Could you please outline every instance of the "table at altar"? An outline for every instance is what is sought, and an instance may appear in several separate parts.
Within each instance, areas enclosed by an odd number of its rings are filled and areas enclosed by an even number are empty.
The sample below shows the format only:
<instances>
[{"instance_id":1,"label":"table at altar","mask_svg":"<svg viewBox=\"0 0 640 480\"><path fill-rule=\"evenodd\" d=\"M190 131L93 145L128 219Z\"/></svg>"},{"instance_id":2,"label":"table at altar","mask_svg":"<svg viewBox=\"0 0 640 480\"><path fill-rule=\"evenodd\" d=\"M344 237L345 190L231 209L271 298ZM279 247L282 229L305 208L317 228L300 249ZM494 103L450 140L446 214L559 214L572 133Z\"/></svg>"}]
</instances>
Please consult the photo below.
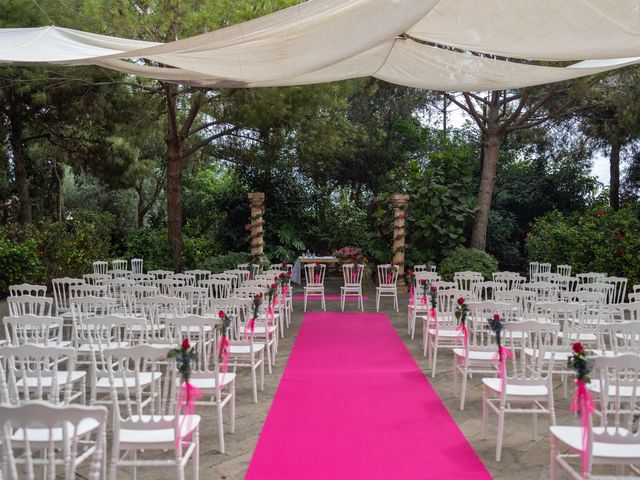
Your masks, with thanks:
<instances>
[{"instance_id":1,"label":"table at altar","mask_svg":"<svg viewBox=\"0 0 640 480\"><path fill-rule=\"evenodd\" d=\"M302 281L302 263L319 263L332 264L336 264L340 261L336 257L332 256L305 256L303 257L298 257L295 262L293 267L292 274L292 281L301 285Z\"/></svg>"}]
</instances>

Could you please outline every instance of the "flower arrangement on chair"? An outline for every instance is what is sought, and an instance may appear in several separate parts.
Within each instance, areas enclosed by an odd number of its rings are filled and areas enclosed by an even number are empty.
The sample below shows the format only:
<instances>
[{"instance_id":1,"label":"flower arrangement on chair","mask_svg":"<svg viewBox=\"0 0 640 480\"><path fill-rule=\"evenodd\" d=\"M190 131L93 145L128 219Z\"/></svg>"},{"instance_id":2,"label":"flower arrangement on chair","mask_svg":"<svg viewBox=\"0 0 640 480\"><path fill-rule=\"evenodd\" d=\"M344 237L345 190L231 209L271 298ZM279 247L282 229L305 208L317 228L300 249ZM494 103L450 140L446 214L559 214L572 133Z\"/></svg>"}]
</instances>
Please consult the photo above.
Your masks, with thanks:
<instances>
[{"instance_id":1,"label":"flower arrangement on chair","mask_svg":"<svg viewBox=\"0 0 640 480\"><path fill-rule=\"evenodd\" d=\"M416 280L414 272L409 268L405 273L405 282L409 288L409 305L412 306L414 305L414 295L416 284Z\"/></svg>"},{"instance_id":2,"label":"flower arrangement on chair","mask_svg":"<svg viewBox=\"0 0 640 480\"><path fill-rule=\"evenodd\" d=\"M573 353L568 359L567 363L568 367L574 369L576 373L575 381L576 383L576 391L571 401L570 409L572 413L577 413L581 416L582 436L582 451L581 449L583 476L587 474L588 469L589 457L588 451L590 440L590 416L595 410L595 405L592 397L585 385L590 383L590 376L591 366L586 357L586 353L583 345L579 342L575 342L572 346Z\"/></svg>"},{"instance_id":3,"label":"flower arrangement on chair","mask_svg":"<svg viewBox=\"0 0 640 480\"><path fill-rule=\"evenodd\" d=\"M502 345L502 332L505 326L504 320L500 317L499 313L495 313L492 317L488 319L489 326L494 333L496 338L496 342L498 350L493 360L499 360L499 369L498 373L501 378L504 378L506 363L506 357L511 358L513 355L511 351Z\"/></svg>"},{"instance_id":4,"label":"flower arrangement on chair","mask_svg":"<svg viewBox=\"0 0 640 480\"><path fill-rule=\"evenodd\" d=\"M244 334L245 339L250 335L252 339L255 329L255 322L259 312L260 307L262 303L262 295L263 294L259 293L255 295L251 305L252 311L252 315L250 319L247 323Z\"/></svg>"},{"instance_id":5,"label":"flower arrangement on chair","mask_svg":"<svg viewBox=\"0 0 640 480\"><path fill-rule=\"evenodd\" d=\"M468 329L466 325L466 321L469 309L463 297L458 297L456 308L454 314L458 322L458 327L456 327L456 330L462 331L464 339L465 349L468 345Z\"/></svg>"},{"instance_id":6,"label":"flower arrangement on chair","mask_svg":"<svg viewBox=\"0 0 640 480\"><path fill-rule=\"evenodd\" d=\"M182 431L182 425L185 419L190 419L195 411L195 401L202 396L200 389L190 383L191 369L191 364L196 358L195 347L191 346L188 338L184 338L180 346L172 349L168 352L167 357L175 359L177 368L182 381L178 401L178 407L183 416L180 423L179 431ZM179 436L176 436L176 443L180 442ZM184 440L189 441L188 437Z\"/></svg>"},{"instance_id":7,"label":"flower arrangement on chair","mask_svg":"<svg viewBox=\"0 0 640 480\"><path fill-rule=\"evenodd\" d=\"M221 309L218 314L219 318L223 321L221 325L216 325L216 328L221 331L221 338L217 353L218 359L222 364L223 380L226 373L227 373L228 366L228 362L230 355L230 343L226 335L229 330L231 323L231 318ZM224 381L221 383L224 384Z\"/></svg>"},{"instance_id":8,"label":"flower arrangement on chair","mask_svg":"<svg viewBox=\"0 0 640 480\"><path fill-rule=\"evenodd\" d=\"M272 325L275 320L274 309L274 305L277 301L277 297L278 281L279 277L275 277L275 283L271 284L268 288L267 293L268 301L267 314L267 318L269 326Z\"/></svg>"}]
</instances>

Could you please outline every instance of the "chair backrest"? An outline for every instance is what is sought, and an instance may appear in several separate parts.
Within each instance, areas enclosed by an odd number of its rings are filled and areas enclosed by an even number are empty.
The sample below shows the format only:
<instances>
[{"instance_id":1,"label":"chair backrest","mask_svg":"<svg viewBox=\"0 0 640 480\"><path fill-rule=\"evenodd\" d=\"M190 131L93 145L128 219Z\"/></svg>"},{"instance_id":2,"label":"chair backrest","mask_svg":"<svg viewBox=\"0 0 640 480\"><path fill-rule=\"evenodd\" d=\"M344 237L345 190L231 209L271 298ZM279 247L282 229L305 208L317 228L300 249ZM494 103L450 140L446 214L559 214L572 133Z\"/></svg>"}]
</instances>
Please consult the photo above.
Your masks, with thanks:
<instances>
[{"instance_id":1,"label":"chair backrest","mask_svg":"<svg viewBox=\"0 0 640 480\"><path fill-rule=\"evenodd\" d=\"M503 334L503 342L513 353L512 361L506 364L511 364L512 368L505 371L505 384L502 391L504 393L508 385L544 385L550 383L555 355L545 358L545 351L555 349L558 345L558 336L560 329L559 325L530 320L522 322L506 322ZM534 355L527 361L526 351L533 351ZM519 355L515 354L520 350Z\"/></svg>"},{"instance_id":2,"label":"chair backrest","mask_svg":"<svg viewBox=\"0 0 640 480\"><path fill-rule=\"evenodd\" d=\"M133 281L136 285L151 286L155 285L156 276L152 274L146 273L148 274L140 273L131 273L127 278Z\"/></svg>"},{"instance_id":3,"label":"chair backrest","mask_svg":"<svg viewBox=\"0 0 640 480\"><path fill-rule=\"evenodd\" d=\"M566 276L561 275L557 274L549 277L549 282L557 286L560 291L576 291L578 284L578 280L576 277Z\"/></svg>"},{"instance_id":4,"label":"chair backrest","mask_svg":"<svg viewBox=\"0 0 640 480\"><path fill-rule=\"evenodd\" d=\"M53 344L60 343L62 340L63 317L58 317L29 315L24 315L15 317L9 316L3 318L5 330L5 337L13 346L22 345L28 343Z\"/></svg>"},{"instance_id":5,"label":"chair backrest","mask_svg":"<svg viewBox=\"0 0 640 480\"><path fill-rule=\"evenodd\" d=\"M399 270L399 266L392 264L383 264L377 266L378 285L382 287L395 287L397 283Z\"/></svg>"},{"instance_id":6,"label":"chair backrest","mask_svg":"<svg viewBox=\"0 0 640 480\"><path fill-rule=\"evenodd\" d=\"M140 274L143 273L143 259L137 258L133 258L131 261L131 269L132 273L136 274Z\"/></svg>"},{"instance_id":7,"label":"chair backrest","mask_svg":"<svg viewBox=\"0 0 640 480\"><path fill-rule=\"evenodd\" d=\"M88 295L88 296L73 298L71 300L71 311L73 320L78 319L81 321L85 318L96 316L103 316L111 314L114 312L117 306L117 302L115 298L104 297L100 297Z\"/></svg>"},{"instance_id":8,"label":"chair backrest","mask_svg":"<svg viewBox=\"0 0 640 480\"><path fill-rule=\"evenodd\" d=\"M614 354L631 353L640 354L640 319L632 321L619 323L605 323L598 325L603 337L601 344L605 344L607 338Z\"/></svg>"},{"instance_id":9,"label":"chair backrest","mask_svg":"<svg viewBox=\"0 0 640 480\"><path fill-rule=\"evenodd\" d=\"M539 270L539 262L530 262L529 265L529 279L530 281L534 281L534 276L538 274Z\"/></svg>"},{"instance_id":10,"label":"chair backrest","mask_svg":"<svg viewBox=\"0 0 640 480\"><path fill-rule=\"evenodd\" d=\"M24 283L23 284L11 285L9 287L9 292L10 296L32 295L33 296L46 296L47 291L47 287L43 285L35 285Z\"/></svg>"},{"instance_id":11,"label":"chair backrest","mask_svg":"<svg viewBox=\"0 0 640 480\"><path fill-rule=\"evenodd\" d=\"M128 269L128 261L125 259L116 259L111 261L111 270L127 271Z\"/></svg>"},{"instance_id":12,"label":"chair backrest","mask_svg":"<svg viewBox=\"0 0 640 480\"><path fill-rule=\"evenodd\" d=\"M138 304L138 300L142 298L151 297L160 295L160 289L156 286L134 285L132 286L123 286L120 290L120 299L126 315L134 315L142 312Z\"/></svg>"},{"instance_id":13,"label":"chair backrest","mask_svg":"<svg viewBox=\"0 0 640 480\"><path fill-rule=\"evenodd\" d=\"M207 289L207 296L210 298L225 298L230 296L232 288L232 280L227 278L224 279L220 278L211 278L200 281L199 286Z\"/></svg>"},{"instance_id":14,"label":"chair backrest","mask_svg":"<svg viewBox=\"0 0 640 480\"><path fill-rule=\"evenodd\" d=\"M634 302L632 303L627 303L621 304L616 308L620 313L620 321L640 321L640 302Z\"/></svg>"},{"instance_id":15,"label":"chair backrest","mask_svg":"<svg viewBox=\"0 0 640 480\"><path fill-rule=\"evenodd\" d=\"M231 283L231 291L239 286L241 282L241 275L236 273L224 272L226 273L215 274L211 275L210 280L214 279L217 280L222 280L227 281Z\"/></svg>"},{"instance_id":16,"label":"chair backrest","mask_svg":"<svg viewBox=\"0 0 640 480\"><path fill-rule=\"evenodd\" d=\"M186 299L190 305L191 314L200 314L207 300L207 289L203 287L189 286L182 286L180 287L174 287L170 288L169 293L170 296Z\"/></svg>"},{"instance_id":17,"label":"chair backrest","mask_svg":"<svg viewBox=\"0 0 640 480\"><path fill-rule=\"evenodd\" d=\"M176 368L174 362L170 360L165 372L163 367L167 360L168 349L162 346L142 345L130 346L105 350L106 364L110 387L114 421L114 435L119 435L120 428L126 428L127 423L134 422L139 415L148 415L148 428L163 420L163 416L173 413L175 405L175 388Z\"/></svg>"},{"instance_id":18,"label":"chair backrest","mask_svg":"<svg viewBox=\"0 0 640 480\"><path fill-rule=\"evenodd\" d=\"M532 282L530 283L526 283L522 285L522 288L536 293L538 301L545 302L552 302L558 300L560 296L559 289L558 285L550 282Z\"/></svg>"},{"instance_id":19,"label":"chair backrest","mask_svg":"<svg viewBox=\"0 0 640 480\"><path fill-rule=\"evenodd\" d=\"M143 316L153 324L160 324L165 319L181 316L185 316L191 313L190 311L191 307L189 301L183 298L159 295L159 296L141 298L137 300Z\"/></svg>"},{"instance_id":20,"label":"chair backrest","mask_svg":"<svg viewBox=\"0 0 640 480\"><path fill-rule=\"evenodd\" d=\"M102 463L106 458L106 444L105 446L107 409L103 406L56 405L36 401L18 406L0 405L0 441L2 445L3 457L2 471L4 478L10 479L27 478L31 479L36 478L36 472L46 470L49 478L76 479L76 468L85 460L89 459L88 480L97 480L101 478ZM43 442L47 447L46 456L42 456L43 438L51 440ZM16 431L22 432L20 438L15 436ZM87 424L94 427L88 431ZM52 440L59 437L58 443Z\"/></svg>"},{"instance_id":21,"label":"chair backrest","mask_svg":"<svg viewBox=\"0 0 640 480\"><path fill-rule=\"evenodd\" d=\"M579 284L599 282L608 275L606 273L598 272L589 272L587 273L581 273L576 275Z\"/></svg>"},{"instance_id":22,"label":"chair backrest","mask_svg":"<svg viewBox=\"0 0 640 480\"><path fill-rule=\"evenodd\" d=\"M320 286L324 285L324 281L326 269L326 265L318 263L305 263L304 266L306 285L309 286Z\"/></svg>"},{"instance_id":23,"label":"chair backrest","mask_svg":"<svg viewBox=\"0 0 640 480\"><path fill-rule=\"evenodd\" d=\"M105 286L112 277L108 274L96 273L89 273L87 274L83 274L82 278L86 284L91 285Z\"/></svg>"},{"instance_id":24,"label":"chair backrest","mask_svg":"<svg viewBox=\"0 0 640 480\"><path fill-rule=\"evenodd\" d=\"M428 272L433 273L437 272L437 266L434 264L422 264L418 265L415 265L413 268L414 273L423 272Z\"/></svg>"},{"instance_id":25,"label":"chair backrest","mask_svg":"<svg viewBox=\"0 0 640 480\"><path fill-rule=\"evenodd\" d=\"M70 300L78 297L92 296L99 297L105 297L107 293L107 289L106 286L95 285L87 284L81 285L75 285L70 287L69 290Z\"/></svg>"},{"instance_id":26,"label":"chair backrest","mask_svg":"<svg viewBox=\"0 0 640 480\"><path fill-rule=\"evenodd\" d=\"M168 295L170 288L175 287L181 286L185 286L186 282L184 280L177 278L169 277L160 279L156 279L154 284L159 290L162 295Z\"/></svg>"},{"instance_id":27,"label":"chair backrest","mask_svg":"<svg viewBox=\"0 0 640 480\"><path fill-rule=\"evenodd\" d=\"M45 400L53 404L67 403L71 401L74 373L77 355L74 347L61 347L33 344L21 344L23 345L0 347L0 355L4 362L0 369L0 395L1 403L19 404L33 400Z\"/></svg>"},{"instance_id":28,"label":"chair backrest","mask_svg":"<svg viewBox=\"0 0 640 480\"><path fill-rule=\"evenodd\" d=\"M77 348L84 346L89 348L89 351L97 355L101 355L104 349L129 345L136 338L132 336L130 327L132 320L137 324L144 324L144 319L137 318L133 319L118 315L110 314L112 315L90 317L74 321L73 328L74 345Z\"/></svg>"},{"instance_id":29,"label":"chair backrest","mask_svg":"<svg viewBox=\"0 0 640 480\"><path fill-rule=\"evenodd\" d=\"M201 286L200 283L203 280L209 279L211 275L211 271L207 270L199 269L195 269L191 270L187 270L183 273L190 275L192 275L195 279L195 285L197 286Z\"/></svg>"},{"instance_id":30,"label":"chair backrest","mask_svg":"<svg viewBox=\"0 0 640 480\"><path fill-rule=\"evenodd\" d=\"M457 320L455 317L455 310L458 304L457 301L460 297L467 299L469 292L461 290L453 289L439 290L437 292L437 305L438 325L446 328L453 326L457 326Z\"/></svg>"},{"instance_id":31,"label":"chair backrest","mask_svg":"<svg viewBox=\"0 0 640 480\"><path fill-rule=\"evenodd\" d=\"M361 286L362 282L364 269L364 265L360 264L342 264L343 281L345 286L350 285L357 285Z\"/></svg>"},{"instance_id":32,"label":"chair backrest","mask_svg":"<svg viewBox=\"0 0 640 480\"><path fill-rule=\"evenodd\" d=\"M526 277L524 277L515 272L502 271L504 272L496 272L492 274L492 278L494 282L498 282L505 285L505 290L512 290L517 288L526 282Z\"/></svg>"},{"instance_id":33,"label":"chair backrest","mask_svg":"<svg viewBox=\"0 0 640 480\"><path fill-rule=\"evenodd\" d=\"M146 272L149 274L154 275L156 279L162 279L174 274L174 272L169 270L156 269L158 270L153 270Z\"/></svg>"},{"instance_id":34,"label":"chair backrest","mask_svg":"<svg viewBox=\"0 0 640 480\"><path fill-rule=\"evenodd\" d=\"M424 279L427 283L434 283L442 280L440 276L437 272L433 272L426 270L425 271L415 272L415 274L416 282L420 283L419 282Z\"/></svg>"},{"instance_id":35,"label":"chair backrest","mask_svg":"<svg viewBox=\"0 0 640 480\"><path fill-rule=\"evenodd\" d=\"M234 289L233 295L238 298L254 298L258 294L265 294L265 288L258 286L242 286Z\"/></svg>"},{"instance_id":36,"label":"chair backrest","mask_svg":"<svg viewBox=\"0 0 640 480\"><path fill-rule=\"evenodd\" d=\"M71 286L80 285L85 284L84 280L77 278L63 277L61 278L52 279L52 283L55 307L56 309L56 314L61 314L70 310L70 303L69 305L70 293L69 291Z\"/></svg>"},{"instance_id":37,"label":"chair backrest","mask_svg":"<svg viewBox=\"0 0 640 480\"><path fill-rule=\"evenodd\" d=\"M471 294L474 299L479 300L495 300L495 294L496 292L505 290L505 284L501 282L489 281L483 281L481 282L477 282L472 284Z\"/></svg>"},{"instance_id":38,"label":"chair backrest","mask_svg":"<svg viewBox=\"0 0 640 480\"><path fill-rule=\"evenodd\" d=\"M478 347L487 347L495 345L495 336L489 327L488 319L493 317L496 312L507 322L512 316L512 305L504 302L483 301L481 302L472 302L468 303L469 313L468 320L470 324L468 325L471 334L469 344Z\"/></svg>"},{"instance_id":39,"label":"chair backrest","mask_svg":"<svg viewBox=\"0 0 640 480\"><path fill-rule=\"evenodd\" d=\"M640 443L640 435L634 427L636 408L640 391L640 355L627 353L613 357L596 357L594 361L595 368L599 372L600 386L600 397L601 421L605 431L592 431L593 442L619 443Z\"/></svg>"},{"instance_id":40,"label":"chair backrest","mask_svg":"<svg viewBox=\"0 0 640 480\"><path fill-rule=\"evenodd\" d=\"M196 277L193 275L185 273L176 273L168 277L171 279L176 280L180 280L185 283L183 285L194 286L196 285Z\"/></svg>"},{"instance_id":41,"label":"chair backrest","mask_svg":"<svg viewBox=\"0 0 640 480\"><path fill-rule=\"evenodd\" d=\"M624 302L624 298L627 289L628 279L623 277L610 276L605 278L601 280L614 286L613 290L609 294L607 299L607 303L614 304L619 304Z\"/></svg>"},{"instance_id":42,"label":"chair backrest","mask_svg":"<svg viewBox=\"0 0 640 480\"><path fill-rule=\"evenodd\" d=\"M92 264L93 273L98 274L107 274L108 268L108 262L104 261L94 261Z\"/></svg>"},{"instance_id":43,"label":"chair backrest","mask_svg":"<svg viewBox=\"0 0 640 480\"><path fill-rule=\"evenodd\" d=\"M118 299L121 298L121 289L126 286L132 286L136 284L133 280L126 278L122 277L120 278L113 278L109 280L106 284L107 290L107 296Z\"/></svg>"},{"instance_id":44,"label":"chair backrest","mask_svg":"<svg viewBox=\"0 0 640 480\"><path fill-rule=\"evenodd\" d=\"M19 296L11 296L6 299L10 317L11 316L18 316L30 314L40 316L50 316L53 312L53 299L49 297L26 295L21 295Z\"/></svg>"},{"instance_id":45,"label":"chair backrest","mask_svg":"<svg viewBox=\"0 0 640 480\"><path fill-rule=\"evenodd\" d=\"M455 272L453 281L457 283L457 289L471 291L473 284L479 282L484 281L484 278L480 272L464 271L459 272Z\"/></svg>"},{"instance_id":46,"label":"chair backrest","mask_svg":"<svg viewBox=\"0 0 640 480\"><path fill-rule=\"evenodd\" d=\"M247 278L248 279L252 278L256 276L260 270L260 266L256 264L251 264L245 263L247 264L238 264L237 267L238 270L244 270L249 272L249 274Z\"/></svg>"},{"instance_id":47,"label":"chair backrest","mask_svg":"<svg viewBox=\"0 0 640 480\"><path fill-rule=\"evenodd\" d=\"M564 264L564 265L561 264L556 266L556 272L562 276L571 276L572 267L573 266Z\"/></svg>"},{"instance_id":48,"label":"chair backrest","mask_svg":"<svg viewBox=\"0 0 640 480\"><path fill-rule=\"evenodd\" d=\"M165 326L170 332L170 336L181 342L185 339L188 339L196 354L196 358L192 365L192 370L208 370L212 363L213 357L217 355L215 348L217 328L221 328L222 322L218 316L210 316L190 315L177 319L170 319L165 322Z\"/></svg>"},{"instance_id":49,"label":"chair backrest","mask_svg":"<svg viewBox=\"0 0 640 480\"><path fill-rule=\"evenodd\" d=\"M457 289L457 286L455 282L451 282L439 280L431 283L439 290L448 290Z\"/></svg>"},{"instance_id":50,"label":"chair backrest","mask_svg":"<svg viewBox=\"0 0 640 480\"><path fill-rule=\"evenodd\" d=\"M227 274L231 274L236 275L238 279L237 281L237 285L235 286L240 286L245 281L249 279L252 274L250 270L246 269L234 269L230 270L226 270L222 273Z\"/></svg>"}]
</instances>

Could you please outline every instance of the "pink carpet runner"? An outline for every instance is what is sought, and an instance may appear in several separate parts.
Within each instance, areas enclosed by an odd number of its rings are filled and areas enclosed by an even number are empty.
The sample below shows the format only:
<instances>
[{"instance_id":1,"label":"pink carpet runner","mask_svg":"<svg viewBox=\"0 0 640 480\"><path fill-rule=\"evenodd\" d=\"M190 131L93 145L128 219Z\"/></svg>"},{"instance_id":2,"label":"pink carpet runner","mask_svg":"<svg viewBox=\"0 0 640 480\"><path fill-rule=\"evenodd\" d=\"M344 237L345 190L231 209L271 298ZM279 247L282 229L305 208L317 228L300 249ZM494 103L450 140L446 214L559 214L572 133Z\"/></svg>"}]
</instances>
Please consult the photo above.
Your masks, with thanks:
<instances>
[{"instance_id":1,"label":"pink carpet runner","mask_svg":"<svg viewBox=\"0 0 640 480\"><path fill-rule=\"evenodd\" d=\"M491 479L489 474L419 368L384 314L344 313L310 313L306 314L246 475L250 480L302 480L373 479L396 480L429 479Z\"/></svg>"}]
</instances>

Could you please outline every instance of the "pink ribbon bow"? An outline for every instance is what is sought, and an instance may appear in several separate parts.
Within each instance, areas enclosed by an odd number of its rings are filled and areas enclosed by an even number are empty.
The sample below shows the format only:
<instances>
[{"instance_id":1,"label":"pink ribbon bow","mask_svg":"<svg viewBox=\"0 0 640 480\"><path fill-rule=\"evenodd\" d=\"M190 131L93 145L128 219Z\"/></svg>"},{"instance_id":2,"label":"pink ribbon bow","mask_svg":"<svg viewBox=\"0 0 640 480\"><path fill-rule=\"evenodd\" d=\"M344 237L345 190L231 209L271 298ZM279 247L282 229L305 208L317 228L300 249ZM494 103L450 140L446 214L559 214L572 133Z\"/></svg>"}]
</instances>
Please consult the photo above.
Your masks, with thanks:
<instances>
[{"instance_id":1,"label":"pink ribbon bow","mask_svg":"<svg viewBox=\"0 0 640 480\"><path fill-rule=\"evenodd\" d=\"M243 339L246 340L250 337L249 336L253 339L254 332L255 328L255 318L251 318L247 323L244 330L244 335Z\"/></svg>"},{"instance_id":2,"label":"pink ribbon bow","mask_svg":"<svg viewBox=\"0 0 640 480\"><path fill-rule=\"evenodd\" d=\"M414 288L413 284L410 284L409 291L409 305L412 306L414 305Z\"/></svg>"},{"instance_id":3,"label":"pink ribbon bow","mask_svg":"<svg viewBox=\"0 0 640 480\"><path fill-rule=\"evenodd\" d=\"M505 372L506 366L506 358L513 358L513 354L510 350L505 347L501 345L498 352L492 358L494 361L499 359L500 361L498 374L501 379L504 379Z\"/></svg>"},{"instance_id":4,"label":"pink ribbon bow","mask_svg":"<svg viewBox=\"0 0 640 480\"><path fill-rule=\"evenodd\" d=\"M426 305L427 299L426 300L426 296L424 293L421 297L421 301L422 305Z\"/></svg>"},{"instance_id":5,"label":"pink ribbon bow","mask_svg":"<svg viewBox=\"0 0 640 480\"><path fill-rule=\"evenodd\" d=\"M273 306L270 304L267 309L267 326L269 327L275 322L275 318L274 313Z\"/></svg>"},{"instance_id":6,"label":"pink ribbon bow","mask_svg":"<svg viewBox=\"0 0 640 480\"><path fill-rule=\"evenodd\" d=\"M314 277L316 285L317 283L318 285L320 278L320 276L317 272Z\"/></svg>"},{"instance_id":7,"label":"pink ribbon bow","mask_svg":"<svg viewBox=\"0 0 640 480\"><path fill-rule=\"evenodd\" d=\"M468 350L468 330L466 324L462 323L456 327L456 331L462 331L463 335L464 348Z\"/></svg>"},{"instance_id":8,"label":"pink ribbon bow","mask_svg":"<svg viewBox=\"0 0 640 480\"><path fill-rule=\"evenodd\" d=\"M570 405L570 410L574 413L579 412L581 417L582 435L582 450L581 452L583 477L585 477L589 467L589 452L588 452L590 440L590 416L596 409L593 399L584 382L578 379L576 382L577 388Z\"/></svg>"},{"instance_id":9,"label":"pink ribbon bow","mask_svg":"<svg viewBox=\"0 0 640 480\"><path fill-rule=\"evenodd\" d=\"M387 283L390 284L392 283L392 275L391 273L387 273Z\"/></svg>"},{"instance_id":10,"label":"pink ribbon bow","mask_svg":"<svg viewBox=\"0 0 640 480\"><path fill-rule=\"evenodd\" d=\"M194 386L187 380L183 384L181 388L178 400L180 418L175 441L177 450L182 439L182 433L184 430L185 422L189 422L186 429L188 433L184 437L185 442L191 442L191 424L195 410L195 403L202 395L200 389Z\"/></svg>"},{"instance_id":11,"label":"pink ribbon bow","mask_svg":"<svg viewBox=\"0 0 640 480\"><path fill-rule=\"evenodd\" d=\"M224 383L224 379L226 374L228 370L228 363L230 355L230 343L226 335L222 335L218 349L218 355L222 360L222 380L220 389Z\"/></svg>"},{"instance_id":12,"label":"pink ribbon bow","mask_svg":"<svg viewBox=\"0 0 640 480\"><path fill-rule=\"evenodd\" d=\"M432 307L429 311L429 316L434 322L434 327L437 332L438 326L438 321L436 309Z\"/></svg>"}]
</instances>

